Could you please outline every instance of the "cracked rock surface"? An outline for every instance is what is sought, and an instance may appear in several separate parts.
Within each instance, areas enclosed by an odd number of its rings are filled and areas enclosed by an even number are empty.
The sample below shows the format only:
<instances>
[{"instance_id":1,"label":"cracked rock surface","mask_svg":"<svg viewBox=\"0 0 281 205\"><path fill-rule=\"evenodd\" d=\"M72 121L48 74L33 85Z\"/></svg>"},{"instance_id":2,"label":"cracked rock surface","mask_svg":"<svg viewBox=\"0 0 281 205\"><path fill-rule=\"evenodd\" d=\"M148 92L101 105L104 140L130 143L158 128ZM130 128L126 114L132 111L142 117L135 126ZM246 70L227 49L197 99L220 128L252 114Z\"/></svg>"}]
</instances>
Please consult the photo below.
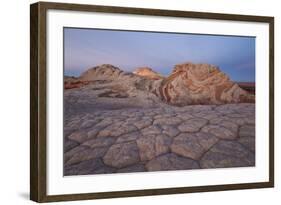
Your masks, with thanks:
<instances>
[{"instance_id":1,"label":"cracked rock surface","mask_svg":"<svg viewBox=\"0 0 281 205\"><path fill-rule=\"evenodd\" d=\"M247 103L219 105L192 105L181 107L160 104L156 107L120 106L116 103L113 109L103 109L101 104L97 106L90 104L95 102L87 101L87 97L77 98L66 91L66 111L64 122L64 175L102 174L111 173L141 172L152 171L180 170L255 166L255 104ZM79 106L70 106L78 102Z\"/></svg>"}]
</instances>

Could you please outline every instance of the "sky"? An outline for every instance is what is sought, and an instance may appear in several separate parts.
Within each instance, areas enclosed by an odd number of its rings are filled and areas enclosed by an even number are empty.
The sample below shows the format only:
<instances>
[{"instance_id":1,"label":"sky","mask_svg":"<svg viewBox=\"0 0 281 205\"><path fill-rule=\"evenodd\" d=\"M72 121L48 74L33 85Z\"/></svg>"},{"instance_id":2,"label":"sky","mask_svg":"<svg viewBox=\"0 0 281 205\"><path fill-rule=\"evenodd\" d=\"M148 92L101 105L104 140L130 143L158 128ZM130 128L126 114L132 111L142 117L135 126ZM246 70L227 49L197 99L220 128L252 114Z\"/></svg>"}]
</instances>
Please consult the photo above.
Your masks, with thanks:
<instances>
[{"instance_id":1,"label":"sky","mask_svg":"<svg viewBox=\"0 0 281 205\"><path fill-rule=\"evenodd\" d=\"M197 63L204 63L216 65L234 81L245 82L255 82L255 37L210 35L194 34L148 32L134 31L101 30L96 29L64 28L64 69L65 75L74 76L78 76L89 68L103 64L111 64L125 71L132 71L139 67L149 67L165 76L170 74L176 64L188 62Z\"/></svg>"}]
</instances>

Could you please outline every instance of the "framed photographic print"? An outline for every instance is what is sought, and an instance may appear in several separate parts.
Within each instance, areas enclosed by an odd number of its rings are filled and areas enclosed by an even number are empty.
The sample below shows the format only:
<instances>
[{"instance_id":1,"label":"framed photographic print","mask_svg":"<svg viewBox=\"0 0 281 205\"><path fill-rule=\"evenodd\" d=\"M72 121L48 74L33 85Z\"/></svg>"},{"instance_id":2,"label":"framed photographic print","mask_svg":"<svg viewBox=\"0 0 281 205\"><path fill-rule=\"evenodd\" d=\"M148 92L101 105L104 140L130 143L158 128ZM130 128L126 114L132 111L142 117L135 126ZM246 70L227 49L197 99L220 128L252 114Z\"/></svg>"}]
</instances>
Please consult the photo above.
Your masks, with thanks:
<instances>
[{"instance_id":1,"label":"framed photographic print","mask_svg":"<svg viewBox=\"0 0 281 205\"><path fill-rule=\"evenodd\" d=\"M273 17L133 8L39 2L31 5L30 33L31 95L30 185L31 199L38 202L108 198L242 189L274 187L274 21Z\"/></svg>"}]
</instances>

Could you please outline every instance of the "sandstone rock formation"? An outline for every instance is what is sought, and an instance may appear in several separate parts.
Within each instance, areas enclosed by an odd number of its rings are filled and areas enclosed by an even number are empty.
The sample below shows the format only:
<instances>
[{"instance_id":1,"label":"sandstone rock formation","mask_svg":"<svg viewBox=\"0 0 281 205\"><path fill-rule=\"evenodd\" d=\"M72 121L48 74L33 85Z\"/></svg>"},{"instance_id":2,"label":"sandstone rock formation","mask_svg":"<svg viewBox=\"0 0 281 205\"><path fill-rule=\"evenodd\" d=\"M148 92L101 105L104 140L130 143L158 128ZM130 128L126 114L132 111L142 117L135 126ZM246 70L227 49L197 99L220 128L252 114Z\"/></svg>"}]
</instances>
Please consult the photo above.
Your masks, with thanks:
<instances>
[{"instance_id":1,"label":"sandstone rock formation","mask_svg":"<svg viewBox=\"0 0 281 205\"><path fill-rule=\"evenodd\" d=\"M168 78L164 79L161 85L160 90L160 94L162 99L166 102L173 105L177 105L204 104L219 104L228 103L251 102L255 101L253 96L252 96L246 91L242 89L236 84L231 81L227 75L221 72L219 68L211 65L205 64L200 64L186 63L182 64L176 65L172 73Z\"/></svg>"},{"instance_id":2,"label":"sandstone rock formation","mask_svg":"<svg viewBox=\"0 0 281 205\"><path fill-rule=\"evenodd\" d=\"M92 68L82 74L79 78L71 77L65 77L64 105L64 176L77 175L155 171L237 167L255 166L255 103L235 103L251 100L251 95L234 83L216 67L204 64L193 64L189 63L176 66L173 72L169 77L156 79L151 71L142 73L142 75L125 72L118 68L107 64ZM192 105L194 104L212 104L210 105Z\"/></svg>"},{"instance_id":3,"label":"sandstone rock formation","mask_svg":"<svg viewBox=\"0 0 281 205\"><path fill-rule=\"evenodd\" d=\"M88 85L89 82L87 81L80 81L78 78L74 77L64 76L64 88L66 89L70 89L84 87L82 86Z\"/></svg>"},{"instance_id":4,"label":"sandstone rock formation","mask_svg":"<svg viewBox=\"0 0 281 205\"><path fill-rule=\"evenodd\" d=\"M171 75L166 78L155 72L151 68L145 67L139 68L135 71L133 73L125 72L114 66L107 64L94 67L82 73L80 77L76 79L68 79L65 82L65 89L78 88L89 84L92 86L86 86L93 90L99 90L98 97L125 98L132 100L138 99L138 102L147 105L159 106L154 103L164 103L172 105L181 106L197 104L220 104L229 103L254 102L255 98L254 95L239 87L239 85L231 81L227 75L220 71L218 67L207 64L200 64L186 63L182 64L176 65Z\"/></svg>"},{"instance_id":5,"label":"sandstone rock formation","mask_svg":"<svg viewBox=\"0 0 281 205\"><path fill-rule=\"evenodd\" d=\"M78 78L83 81L102 80L111 80L117 78L122 72L120 69L112 65L108 64L105 64L91 68L87 70L83 73L82 72L81 76Z\"/></svg>"},{"instance_id":6,"label":"sandstone rock formation","mask_svg":"<svg viewBox=\"0 0 281 205\"><path fill-rule=\"evenodd\" d=\"M157 96L159 93L159 88L161 83L162 77L151 69L146 67L137 69L136 71L132 73L124 71L112 65L108 64L104 64L99 66L94 67L82 73L78 80L85 82L98 82L106 86L114 91L119 92L121 91L126 93L128 97L136 97L137 95L140 97L147 98L145 97L154 98L160 100Z\"/></svg>"},{"instance_id":7,"label":"sandstone rock formation","mask_svg":"<svg viewBox=\"0 0 281 205\"><path fill-rule=\"evenodd\" d=\"M72 92L66 92L65 95L75 95L79 100L83 101L87 97L91 97L93 102L99 103L104 109L106 107L111 109L115 108L125 108L129 106L142 107L149 107L158 106L164 104L159 97L159 88L162 80L153 80L128 72L123 71L115 66L107 64L103 64L89 69L83 73L82 72L81 76L76 80L88 85L75 90L75 94ZM76 106L74 102L70 102L74 105L70 107ZM90 109L98 109L98 107L94 107ZM78 106L77 109L81 109Z\"/></svg>"},{"instance_id":8,"label":"sandstone rock formation","mask_svg":"<svg viewBox=\"0 0 281 205\"><path fill-rule=\"evenodd\" d=\"M156 80L162 79L165 78L158 73L152 70L151 68L147 67L139 67L141 68L137 68L133 73L139 76L142 76L149 79Z\"/></svg>"}]
</instances>

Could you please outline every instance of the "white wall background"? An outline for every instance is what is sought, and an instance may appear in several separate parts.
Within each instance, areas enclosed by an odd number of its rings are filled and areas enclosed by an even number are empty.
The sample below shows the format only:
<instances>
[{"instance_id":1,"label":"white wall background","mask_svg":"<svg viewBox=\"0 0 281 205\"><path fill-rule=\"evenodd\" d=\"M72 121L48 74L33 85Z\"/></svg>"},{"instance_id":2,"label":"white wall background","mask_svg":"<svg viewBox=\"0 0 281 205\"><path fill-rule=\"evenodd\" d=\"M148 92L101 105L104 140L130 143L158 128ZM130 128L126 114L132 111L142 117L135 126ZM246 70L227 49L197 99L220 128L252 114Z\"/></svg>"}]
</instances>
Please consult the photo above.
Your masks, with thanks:
<instances>
[{"instance_id":1,"label":"white wall background","mask_svg":"<svg viewBox=\"0 0 281 205\"><path fill-rule=\"evenodd\" d=\"M29 4L36 1L18 0L1 1L0 13L1 17L0 46L0 67L1 71L0 90L1 97L0 104L0 118L1 122L0 127L0 161L1 165L0 172L0 204L33 204L28 200L29 196ZM281 64L280 57L281 15L279 1L275 0L174 0L76 0L72 1L60 0L62 2L68 2L107 5L152 8L182 10L212 12L275 16L275 100L275 128L276 184L275 189L264 189L231 191L175 195L116 199L110 199L93 201L73 202L59 203L62 204L90 204L95 203L99 205L118 204L164 204L214 204L218 205L223 204L233 205L242 204L275 204L280 201L281 191L280 171L281 165L279 156L281 155L280 147L281 141L279 137L281 133L281 129L279 125L281 121L281 111L279 106L281 98L281 93L278 91L281 85L281 80L278 79L281 75L279 68Z\"/></svg>"}]
</instances>

